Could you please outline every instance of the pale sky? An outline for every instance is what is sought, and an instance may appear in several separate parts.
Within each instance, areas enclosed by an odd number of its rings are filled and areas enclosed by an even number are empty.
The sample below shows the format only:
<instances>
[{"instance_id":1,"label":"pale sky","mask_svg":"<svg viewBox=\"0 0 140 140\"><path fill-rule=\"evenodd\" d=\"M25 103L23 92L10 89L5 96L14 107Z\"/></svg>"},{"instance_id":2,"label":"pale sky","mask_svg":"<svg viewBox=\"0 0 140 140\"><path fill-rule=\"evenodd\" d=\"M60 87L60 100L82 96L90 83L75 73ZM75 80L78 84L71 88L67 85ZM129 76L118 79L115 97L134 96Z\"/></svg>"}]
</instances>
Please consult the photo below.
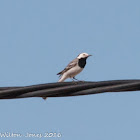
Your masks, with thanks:
<instances>
[{"instance_id":1,"label":"pale sky","mask_svg":"<svg viewBox=\"0 0 140 140\"><path fill-rule=\"evenodd\" d=\"M12 86L22 86L54 82L58 81L57 73L62 70L65 66L81 52L85 52L94 55L88 59L85 70L76 77L80 80L93 81L99 81L123 79L140 79L140 74L139 70L140 48L140 1L136 0L119 0L115 1L109 0L72 0L68 1L64 0L10 0L1 0L0 3L0 54L0 83L1 87ZM28 133L43 134L47 132L60 133L62 134L61 138L54 139L70 140L74 139L79 140L91 139L98 140L140 140L140 92L122 92L120 93L108 93L86 96L54 98L50 98L45 101L41 98L33 98L6 100L0 100L0 107L1 114L0 119L0 133L19 133L23 135L21 139L29 139L23 136ZM41 140L47 139L42 136ZM12 138L17 140L20 138ZM50 140L55 138L48 138Z\"/></svg>"}]
</instances>

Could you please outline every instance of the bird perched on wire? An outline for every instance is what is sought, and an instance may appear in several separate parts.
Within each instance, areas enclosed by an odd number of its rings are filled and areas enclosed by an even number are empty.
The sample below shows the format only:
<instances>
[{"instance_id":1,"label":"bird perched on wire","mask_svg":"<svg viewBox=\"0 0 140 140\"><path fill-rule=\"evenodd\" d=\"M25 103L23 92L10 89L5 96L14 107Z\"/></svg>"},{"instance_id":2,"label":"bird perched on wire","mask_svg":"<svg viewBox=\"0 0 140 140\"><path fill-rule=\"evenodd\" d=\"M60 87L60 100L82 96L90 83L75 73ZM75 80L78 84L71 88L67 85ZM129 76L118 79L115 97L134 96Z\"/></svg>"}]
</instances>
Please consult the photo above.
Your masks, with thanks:
<instances>
[{"instance_id":1,"label":"bird perched on wire","mask_svg":"<svg viewBox=\"0 0 140 140\"><path fill-rule=\"evenodd\" d=\"M58 75L60 75L60 78L58 82L62 82L66 80L67 78L71 78L73 80L78 80L74 77L81 72L84 68L86 64L86 61L89 56L93 56L86 53L82 53L78 55L77 58L76 58L68 64L66 68L57 74Z\"/></svg>"},{"instance_id":2,"label":"bird perched on wire","mask_svg":"<svg viewBox=\"0 0 140 140\"><path fill-rule=\"evenodd\" d=\"M74 80L78 80L74 77L81 72L84 68L86 64L86 60L89 56L93 56L86 53L82 53L78 55L77 58L76 58L68 64L66 68L57 74L58 75L60 75L60 78L58 82L62 82L66 80L68 78L72 78ZM43 99L47 99L47 97L42 97Z\"/></svg>"}]
</instances>

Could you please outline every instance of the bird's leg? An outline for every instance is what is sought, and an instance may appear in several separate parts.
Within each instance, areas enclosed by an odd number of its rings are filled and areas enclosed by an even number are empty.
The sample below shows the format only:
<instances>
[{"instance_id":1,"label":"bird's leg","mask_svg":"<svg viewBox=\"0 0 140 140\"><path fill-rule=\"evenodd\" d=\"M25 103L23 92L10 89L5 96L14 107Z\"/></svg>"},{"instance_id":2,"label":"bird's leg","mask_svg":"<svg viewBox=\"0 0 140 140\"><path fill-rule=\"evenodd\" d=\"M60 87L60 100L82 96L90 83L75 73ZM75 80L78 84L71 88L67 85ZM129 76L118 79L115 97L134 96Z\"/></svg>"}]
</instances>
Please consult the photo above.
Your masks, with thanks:
<instances>
[{"instance_id":1,"label":"bird's leg","mask_svg":"<svg viewBox=\"0 0 140 140\"><path fill-rule=\"evenodd\" d=\"M74 77L73 78L73 79L79 81L79 80Z\"/></svg>"},{"instance_id":2,"label":"bird's leg","mask_svg":"<svg viewBox=\"0 0 140 140\"><path fill-rule=\"evenodd\" d=\"M71 77L72 81L74 82L78 81L76 82L85 82L80 80L79 80L74 77Z\"/></svg>"},{"instance_id":3,"label":"bird's leg","mask_svg":"<svg viewBox=\"0 0 140 140\"><path fill-rule=\"evenodd\" d=\"M74 77L73 78L73 79L78 81L79 82L85 82L80 80L79 80Z\"/></svg>"},{"instance_id":4,"label":"bird's leg","mask_svg":"<svg viewBox=\"0 0 140 140\"><path fill-rule=\"evenodd\" d=\"M74 83L76 81L72 78L71 78Z\"/></svg>"}]
</instances>

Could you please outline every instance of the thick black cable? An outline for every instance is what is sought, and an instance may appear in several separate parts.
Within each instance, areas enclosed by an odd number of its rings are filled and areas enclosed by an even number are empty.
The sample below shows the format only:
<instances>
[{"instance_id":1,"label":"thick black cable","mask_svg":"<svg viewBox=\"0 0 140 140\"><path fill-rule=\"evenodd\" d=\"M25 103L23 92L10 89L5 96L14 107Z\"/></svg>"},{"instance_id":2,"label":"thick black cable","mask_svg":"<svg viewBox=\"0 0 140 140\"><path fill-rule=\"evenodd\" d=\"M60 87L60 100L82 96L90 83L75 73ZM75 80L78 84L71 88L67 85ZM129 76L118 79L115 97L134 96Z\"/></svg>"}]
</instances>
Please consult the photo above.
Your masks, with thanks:
<instances>
[{"instance_id":1,"label":"thick black cable","mask_svg":"<svg viewBox=\"0 0 140 140\"><path fill-rule=\"evenodd\" d=\"M14 99L19 98L38 97L64 97L73 96L86 95L102 93L107 92L113 92L136 91L140 90L140 80L113 80L111 81L92 82L72 82L52 83L36 85L20 87L1 87L0 90L0 99Z\"/></svg>"}]
</instances>

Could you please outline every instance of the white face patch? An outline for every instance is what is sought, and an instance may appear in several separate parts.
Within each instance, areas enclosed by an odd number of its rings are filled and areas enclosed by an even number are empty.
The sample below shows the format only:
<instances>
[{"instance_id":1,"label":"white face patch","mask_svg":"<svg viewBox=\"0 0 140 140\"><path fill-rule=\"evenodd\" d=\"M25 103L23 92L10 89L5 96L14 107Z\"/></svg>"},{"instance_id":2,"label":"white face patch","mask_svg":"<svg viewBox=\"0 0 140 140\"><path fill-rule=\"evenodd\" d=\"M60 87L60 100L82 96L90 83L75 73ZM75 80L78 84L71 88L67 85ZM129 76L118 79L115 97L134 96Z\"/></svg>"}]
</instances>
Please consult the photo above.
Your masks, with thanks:
<instances>
[{"instance_id":1,"label":"white face patch","mask_svg":"<svg viewBox=\"0 0 140 140\"><path fill-rule=\"evenodd\" d=\"M85 58L89 56L87 53L83 53L79 54L77 58L80 59L81 58Z\"/></svg>"}]
</instances>

